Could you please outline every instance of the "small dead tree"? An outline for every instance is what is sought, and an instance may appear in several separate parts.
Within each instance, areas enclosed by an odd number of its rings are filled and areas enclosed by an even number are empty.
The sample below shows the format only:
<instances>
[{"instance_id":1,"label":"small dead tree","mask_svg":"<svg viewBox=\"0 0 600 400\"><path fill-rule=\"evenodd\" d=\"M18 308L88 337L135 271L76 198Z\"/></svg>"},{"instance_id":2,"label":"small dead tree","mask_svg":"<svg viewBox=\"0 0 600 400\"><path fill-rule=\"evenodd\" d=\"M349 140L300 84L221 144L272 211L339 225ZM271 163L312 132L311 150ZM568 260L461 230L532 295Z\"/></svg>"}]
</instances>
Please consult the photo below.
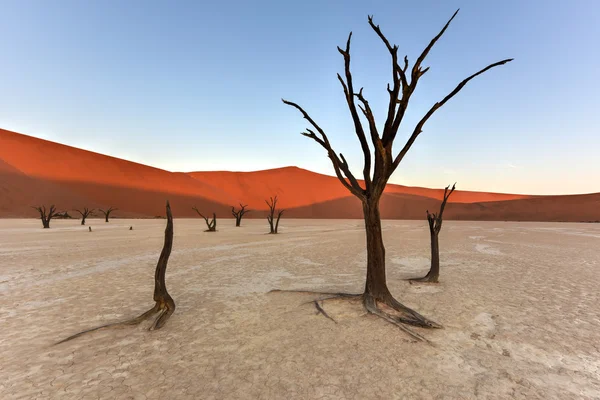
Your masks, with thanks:
<instances>
[{"instance_id":1,"label":"small dead tree","mask_svg":"<svg viewBox=\"0 0 600 400\"><path fill-rule=\"evenodd\" d=\"M67 212L69 211L65 211L61 213L61 212L56 213L55 217L53 218L58 219L73 219L73 217Z\"/></svg>"},{"instance_id":2,"label":"small dead tree","mask_svg":"<svg viewBox=\"0 0 600 400\"><path fill-rule=\"evenodd\" d=\"M204 231L207 232L216 232L216 226L217 224L216 219L216 215L217 214L213 213L213 217L211 221L201 213L200 212L196 207L192 207L192 209L196 211L198 215L202 217L205 221L207 225L208 229Z\"/></svg>"},{"instance_id":3,"label":"small dead tree","mask_svg":"<svg viewBox=\"0 0 600 400\"><path fill-rule=\"evenodd\" d=\"M423 282L438 283L440 263L439 252L439 232L441 231L443 214L448 199L455 189L456 182L452 187L448 186L445 189L442 203L438 214L430 214L428 210L426 212L430 231L431 249L431 266L427 275L421 278L410 279L409 282Z\"/></svg>"},{"instance_id":4,"label":"small dead tree","mask_svg":"<svg viewBox=\"0 0 600 400\"><path fill-rule=\"evenodd\" d=\"M108 223L109 221L110 214L114 211L118 210L118 208L115 208L111 207L106 210L98 209L104 214L105 218L105 222Z\"/></svg>"},{"instance_id":5,"label":"small dead tree","mask_svg":"<svg viewBox=\"0 0 600 400\"><path fill-rule=\"evenodd\" d=\"M57 212L55 206L51 205L48 211L45 206L41 206L37 207L33 206L31 207L36 210L40 213L40 217L42 221L44 230L45 229L49 229L50 227L50 223L51 219L56 217L59 212Z\"/></svg>"},{"instance_id":6,"label":"small dead tree","mask_svg":"<svg viewBox=\"0 0 600 400\"><path fill-rule=\"evenodd\" d=\"M94 209L91 209L91 210L86 207L81 211L77 209L74 211L78 212L82 216L81 225L85 225L86 218L89 216L93 216Z\"/></svg>"},{"instance_id":7,"label":"small dead tree","mask_svg":"<svg viewBox=\"0 0 600 400\"><path fill-rule=\"evenodd\" d=\"M173 243L173 220L169 202L167 201L166 205L167 223L165 230L164 244L155 271L155 285L153 298L155 302L154 307L137 317L126 321L108 324L80 332L56 343L57 344L66 342L87 333L110 327L136 325L144 321L154 315L158 314L148 330L160 329L164 325L176 308L174 300L168 293L165 280L166 270Z\"/></svg>"},{"instance_id":8,"label":"small dead tree","mask_svg":"<svg viewBox=\"0 0 600 400\"><path fill-rule=\"evenodd\" d=\"M270 211L267 217L270 227L270 234L278 234L278 226L281 216L285 210L281 210L278 212L276 220L274 220L276 209L276 205L278 200L277 196L273 197L270 197L270 200L264 200L269 207Z\"/></svg>"},{"instance_id":9,"label":"small dead tree","mask_svg":"<svg viewBox=\"0 0 600 400\"><path fill-rule=\"evenodd\" d=\"M232 206L232 214L235 218L236 222L236 227L240 227L241 225L241 221L244 215L252 210L246 210L247 205L242 205L240 202L240 210L236 211L234 206Z\"/></svg>"},{"instance_id":10,"label":"small dead tree","mask_svg":"<svg viewBox=\"0 0 600 400\"><path fill-rule=\"evenodd\" d=\"M365 287L363 294L328 294L328 298L359 298L368 312L396 325L413 337L422 340L426 340L405 326L406 324L420 327L437 328L441 326L400 303L392 295L386 283L385 250L382 234L379 202L389 179L412 146L430 117L465 87L469 81L493 68L509 62L513 59L506 59L493 63L464 79L444 98L433 105L417 123L406 143L397 154L393 154L393 144L408 107L410 99L416 88L419 81L430 68L422 66L428 54L447 29L457 14L458 9L441 30L430 42L416 60L410 70L407 55L400 63L397 45L392 45L382 32L379 26L374 24L372 15L368 17L369 25L381 40L391 56L392 85L387 87L389 101L386 112L386 118L381 135L373 112L363 93L363 89L355 90L350 64L350 48L352 32L348 37L345 49L337 47L344 60L344 77L338 75L364 157L362 184L357 180L343 154L335 152L325 132L309 115L302 107L295 103L281 99L284 103L297 109L310 124L311 128L302 133L325 149L341 184L362 202L366 235L367 267ZM368 122L368 134L363 126L359 110ZM373 147L373 154L367 140L369 136Z\"/></svg>"}]
</instances>

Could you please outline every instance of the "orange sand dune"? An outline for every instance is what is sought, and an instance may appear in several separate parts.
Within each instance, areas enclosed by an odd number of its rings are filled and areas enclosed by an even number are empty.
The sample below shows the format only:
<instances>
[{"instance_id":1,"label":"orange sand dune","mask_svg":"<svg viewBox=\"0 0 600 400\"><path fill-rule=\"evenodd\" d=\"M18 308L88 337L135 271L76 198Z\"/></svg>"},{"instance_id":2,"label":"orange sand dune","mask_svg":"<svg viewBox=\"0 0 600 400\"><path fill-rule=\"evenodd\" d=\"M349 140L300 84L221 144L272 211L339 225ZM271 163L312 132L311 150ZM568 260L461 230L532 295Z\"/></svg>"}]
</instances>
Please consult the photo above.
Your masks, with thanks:
<instances>
[{"instance_id":1,"label":"orange sand dune","mask_svg":"<svg viewBox=\"0 0 600 400\"><path fill-rule=\"evenodd\" d=\"M255 211L247 217L264 218L266 208L265 199L273 195L279 195L281 208L286 208L286 217L315 218L362 218L360 202L351 196L334 176L323 175L295 167L249 172L208 171L204 172L176 173L0 129L0 217L34 216L35 212L29 206L55 204L61 210L71 210L82 207L98 208L111 206L120 208L115 217L152 217L163 214L165 200L170 199L176 217L196 216L191 206L196 206L207 215L215 211L219 217L230 217L230 206L242 202ZM568 196L534 196L462 191L455 191L448 207L447 217L455 219L568 221L599 220L599 194ZM388 185L381 207L383 218L422 219L426 209L436 210L444 190L396 185Z\"/></svg>"},{"instance_id":2,"label":"orange sand dune","mask_svg":"<svg viewBox=\"0 0 600 400\"><path fill-rule=\"evenodd\" d=\"M460 220L487 221L542 221L565 222L600 222L600 193L593 194L554 196L538 196L531 198L491 202L463 203L448 203L444 213L445 219ZM431 198L407 194L385 193L382 198L380 205L382 219L426 219L426 210L436 213L439 208L439 201ZM362 207L360 201L352 196L298 208L289 210L288 215L292 215L298 218L362 218Z\"/></svg>"},{"instance_id":3,"label":"orange sand dune","mask_svg":"<svg viewBox=\"0 0 600 400\"><path fill-rule=\"evenodd\" d=\"M241 199L252 208L260 209L265 207L264 199L271 195L279 195L281 208L295 208L328 201L349 196L348 190L341 185L337 177L320 174L296 167L286 167L277 169L249 172L206 171L200 172L190 172L188 175L203 183L220 189L231 196ZM455 191L449 201L463 203L470 203L488 201L499 201L533 197L526 195L522 195L461 191ZM397 193L410 194L437 199L442 199L444 190L413 187L390 184L386 186L386 193ZM359 181L361 185L365 185L363 181Z\"/></svg>"}]
</instances>

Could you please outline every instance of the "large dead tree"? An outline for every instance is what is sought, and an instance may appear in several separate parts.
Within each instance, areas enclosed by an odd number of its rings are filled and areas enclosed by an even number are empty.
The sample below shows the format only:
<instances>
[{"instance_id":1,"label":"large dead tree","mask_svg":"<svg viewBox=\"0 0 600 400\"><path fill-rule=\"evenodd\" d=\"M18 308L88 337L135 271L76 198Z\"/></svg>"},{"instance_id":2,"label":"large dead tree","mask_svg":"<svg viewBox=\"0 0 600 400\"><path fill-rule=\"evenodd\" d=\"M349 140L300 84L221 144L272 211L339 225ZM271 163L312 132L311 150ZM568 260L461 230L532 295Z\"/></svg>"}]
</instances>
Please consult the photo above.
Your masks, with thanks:
<instances>
[{"instance_id":1,"label":"large dead tree","mask_svg":"<svg viewBox=\"0 0 600 400\"><path fill-rule=\"evenodd\" d=\"M207 225L208 229L204 231L207 232L216 232L216 227L217 223L216 219L216 215L217 214L213 213L213 219L209 221L208 217L205 217L196 207L192 207L192 209L196 211L198 215L202 217Z\"/></svg>"},{"instance_id":2,"label":"large dead tree","mask_svg":"<svg viewBox=\"0 0 600 400\"><path fill-rule=\"evenodd\" d=\"M364 293L357 295L339 294L330 297L359 297L369 312L395 324L415 337L424 340L424 338L406 328L405 324L429 328L436 328L441 326L426 318L397 301L390 292L386 283L385 250L382 235L379 201L391 176L412 146L430 117L460 91L472 79L495 67L508 63L513 59L506 59L489 65L463 80L443 99L435 103L417 123L407 141L400 151L395 156L392 149L395 139L408 107L409 101L416 88L419 81L430 68L421 66L429 52L444 33L458 12L458 9L436 36L431 40L410 69L407 55L400 63L398 53L398 46L390 44L378 25L374 24L372 16L368 16L368 23L384 44L391 56L392 86L388 85L389 102L383 132L379 132L372 109L364 95L362 87L356 92L350 67L350 48L352 32L348 38L345 49L337 48L344 61L344 78L338 75L353 122L355 131L360 143L364 157L363 176L362 183L354 176L348 163L343 154L335 152L325 132L309 115L302 107L293 102L281 99L284 103L297 109L312 126L303 135L315 141L326 150L338 178L345 187L362 202L366 234L367 262L367 271ZM358 109L368 122L368 133L366 133ZM373 155L368 142L370 136L373 151Z\"/></svg>"},{"instance_id":3,"label":"large dead tree","mask_svg":"<svg viewBox=\"0 0 600 400\"><path fill-rule=\"evenodd\" d=\"M278 227L281 216L285 210L281 210L277 213L277 217L275 221L276 205L278 200L277 196L273 197L270 197L270 199L265 201L268 206L270 210L267 219L269 223L270 229L270 234L278 234Z\"/></svg>"},{"instance_id":4,"label":"large dead tree","mask_svg":"<svg viewBox=\"0 0 600 400\"><path fill-rule=\"evenodd\" d=\"M438 214L426 212L430 231L431 249L431 264L430 269L427 275L421 278L410 279L411 282L425 282L438 283L440 265L439 248L439 234L441 230L442 224L443 213L448 199L455 189L455 183L450 190L449 185L444 189L444 194L440 209Z\"/></svg>"},{"instance_id":5,"label":"large dead tree","mask_svg":"<svg viewBox=\"0 0 600 400\"><path fill-rule=\"evenodd\" d=\"M118 208L115 208L111 207L106 210L98 209L104 214L105 218L105 222L108 223L109 221L110 214L114 211L118 210Z\"/></svg>"},{"instance_id":6,"label":"large dead tree","mask_svg":"<svg viewBox=\"0 0 600 400\"><path fill-rule=\"evenodd\" d=\"M31 207L33 208L39 212L41 220L42 220L44 230L45 229L49 229L50 227L50 223L51 219L56 217L60 213L56 211L55 205L51 205L49 209L47 210L45 206L41 206L37 207L33 206Z\"/></svg>"},{"instance_id":7,"label":"large dead tree","mask_svg":"<svg viewBox=\"0 0 600 400\"><path fill-rule=\"evenodd\" d=\"M240 202L240 210L236 211L234 206L232 206L232 214L235 218L236 222L236 227L240 227L241 225L241 221L244 215L252 210L246 210L247 205L242 205Z\"/></svg>"},{"instance_id":8,"label":"large dead tree","mask_svg":"<svg viewBox=\"0 0 600 400\"><path fill-rule=\"evenodd\" d=\"M91 209L91 210L86 207L82 210L84 211L80 211L79 209L74 210L77 212L82 216L81 225L85 225L86 218L89 216L93 216L94 209Z\"/></svg>"},{"instance_id":9,"label":"large dead tree","mask_svg":"<svg viewBox=\"0 0 600 400\"><path fill-rule=\"evenodd\" d=\"M176 307L173 299L168 293L165 280L166 270L173 243L173 220L169 202L167 201L166 206L167 224L165 230L164 244L155 271L155 282L153 299L155 303L154 307L137 317L126 321L113 323L104 325L80 332L56 343L57 344L71 340L84 334L106 328L131 325L136 325L157 314L158 314L148 330L160 329L174 312Z\"/></svg>"}]
</instances>

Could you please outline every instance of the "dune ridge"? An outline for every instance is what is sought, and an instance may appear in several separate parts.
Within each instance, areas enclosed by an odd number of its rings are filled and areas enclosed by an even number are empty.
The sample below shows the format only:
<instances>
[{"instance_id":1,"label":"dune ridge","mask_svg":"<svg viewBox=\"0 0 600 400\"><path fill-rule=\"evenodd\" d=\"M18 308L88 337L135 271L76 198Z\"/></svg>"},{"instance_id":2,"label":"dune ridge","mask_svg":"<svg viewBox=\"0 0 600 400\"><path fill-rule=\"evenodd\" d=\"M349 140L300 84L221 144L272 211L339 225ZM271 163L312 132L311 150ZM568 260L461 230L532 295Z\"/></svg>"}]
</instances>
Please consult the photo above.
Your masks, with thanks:
<instances>
[{"instance_id":1,"label":"dune ridge","mask_svg":"<svg viewBox=\"0 0 600 400\"><path fill-rule=\"evenodd\" d=\"M349 194L334 176L325 175L296 167L287 167L249 172L213 171L173 172L5 130L0 129L0 217L35 217L32 205L53 203L61 210L71 210L81 207L117 207L120 211L114 217L152 217L162 215L165 198L170 199L175 217L191 217L197 214L190 208L195 205L204 213L216 212L220 217L230 217L231 205L246 204L255 211L248 214L248 218L265 217L267 208L264 200L273 195L279 195L281 208L286 208L286 217L303 218L362 218L360 202ZM448 219L477 220L566 221L600 221L600 193L581 195L545 196L465 191L457 190L450 199L446 215ZM381 206L382 217L388 219L424 219L425 209L437 209L444 190L388 184Z\"/></svg>"}]
</instances>

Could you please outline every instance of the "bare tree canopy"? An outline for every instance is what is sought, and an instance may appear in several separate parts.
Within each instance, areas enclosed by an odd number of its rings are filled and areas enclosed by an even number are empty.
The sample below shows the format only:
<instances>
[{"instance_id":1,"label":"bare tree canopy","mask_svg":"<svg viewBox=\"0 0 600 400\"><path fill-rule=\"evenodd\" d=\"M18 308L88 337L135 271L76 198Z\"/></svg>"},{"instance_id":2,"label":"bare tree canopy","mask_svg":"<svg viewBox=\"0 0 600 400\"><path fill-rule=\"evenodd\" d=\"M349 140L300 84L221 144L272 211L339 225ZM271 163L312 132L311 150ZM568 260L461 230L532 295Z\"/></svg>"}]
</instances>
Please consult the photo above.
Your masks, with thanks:
<instances>
[{"instance_id":1,"label":"bare tree canopy","mask_svg":"<svg viewBox=\"0 0 600 400\"><path fill-rule=\"evenodd\" d=\"M278 199L277 195L274 197L270 197L270 199L265 201L268 206L270 210L267 219L269 223L270 229L270 234L278 234L278 227L281 216L285 210L280 210L277 214L277 216L275 220L276 207Z\"/></svg>"},{"instance_id":2,"label":"bare tree canopy","mask_svg":"<svg viewBox=\"0 0 600 400\"><path fill-rule=\"evenodd\" d=\"M108 223L109 221L110 214L114 211L118 210L118 208L115 208L111 207L106 210L99 209L99 211L103 213L105 217L105 222Z\"/></svg>"},{"instance_id":3,"label":"bare tree canopy","mask_svg":"<svg viewBox=\"0 0 600 400\"><path fill-rule=\"evenodd\" d=\"M74 210L77 212L82 216L81 225L85 225L85 222L88 216L93 216L94 209L91 209L91 210L86 207L82 211L78 209Z\"/></svg>"},{"instance_id":4,"label":"bare tree canopy","mask_svg":"<svg viewBox=\"0 0 600 400\"><path fill-rule=\"evenodd\" d=\"M492 68L506 64L513 59L505 59L488 65L459 82L457 86L441 100L434 103L414 127L410 136L400 151L394 155L393 144L405 115L410 100L420 80L430 68L423 67L423 63L431 50L444 33L457 14L458 9L440 31L420 54L410 69L407 55L400 63L398 55L398 46L392 45L375 22L372 16L367 17L369 25L384 44L391 57L392 85L387 87L389 99L383 131L379 133L375 120L374 114L361 88L356 91L350 66L351 59L350 52L352 32L348 37L345 49L337 47L344 60L344 77L338 74L338 79L342 87L354 126L355 133L359 140L364 160L362 175L364 186L359 183L342 153L337 153L333 148L325 132L302 107L293 102L282 99L284 103L297 109L311 126L302 135L312 139L326 150L339 181L362 202L365 224L367 248L367 273L364 293L360 296L366 309L370 312L398 326L416 338L425 339L404 327L404 324L432 328L441 326L398 302L391 294L386 284L385 249L382 236L379 201L389 179L423 130L426 123L432 115L463 89L468 82ZM363 125L361 114L367 122L367 129ZM368 139L370 137L372 151Z\"/></svg>"},{"instance_id":5,"label":"bare tree canopy","mask_svg":"<svg viewBox=\"0 0 600 400\"><path fill-rule=\"evenodd\" d=\"M50 223L51 219L56 217L61 212L57 212L55 206L51 205L49 209L47 210L45 206L32 206L32 208L38 211L40 215L40 219L42 220L43 228L45 229L49 229L50 227Z\"/></svg>"},{"instance_id":6,"label":"bare tree canopy","mask_svg":"<svg viewBox=\"0 0 600 400\"><path fill-rule=\"evenodd\" d=\"M241 221L243 217L246 213L250 212L251 210L246 209L247 205L242 205L244 204L240 203L240 210L236 211L234 206L232 206L232 214L234 217L236 221L236 227L240 227L241 225Z\"/></svg>"}]
</instances>

